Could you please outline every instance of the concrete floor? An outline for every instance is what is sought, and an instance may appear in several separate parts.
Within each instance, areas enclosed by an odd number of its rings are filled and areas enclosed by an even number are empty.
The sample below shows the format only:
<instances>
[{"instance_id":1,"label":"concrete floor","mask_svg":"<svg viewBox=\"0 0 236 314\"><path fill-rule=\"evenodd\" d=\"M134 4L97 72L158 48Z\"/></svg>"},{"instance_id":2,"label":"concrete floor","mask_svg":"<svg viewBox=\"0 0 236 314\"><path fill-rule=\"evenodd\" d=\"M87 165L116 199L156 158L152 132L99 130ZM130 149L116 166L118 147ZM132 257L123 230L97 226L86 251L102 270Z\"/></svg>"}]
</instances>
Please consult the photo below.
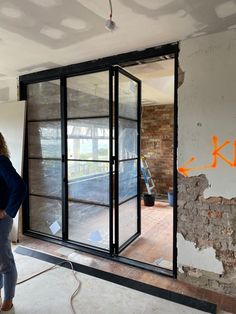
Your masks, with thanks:
<instances>
[{"instance_id":1,"label":"concrete floor","mask_svg":"<svg viewBox=\"0 0 236 314\"><path fill-rule=\"evenodd\" d=\"M97 278L83 274L77 273L78 278L81 283L81 288L79 293L75 299L74 304L77 314L122 314L134 314L171 313L191 314L204 312L197 310L162 299ZM15 313L18 314L66 314L72 313L70 307L69 301L70 297L77 285L76 281L71 271L67 269L59 267L41 275L27 282L17 286L16 296L14 300ZM33 258L15 253L19 276L19 281L53 265Z\"/></svg>"},{"instance_id":2,"label":"concrete floor","mask_svg":"<svg viewBox=\"0 0 236 314\"><path fill-rule=\"evenodd\" d=\"M218 309L217 314L222 313L236 313L236 302L235 298L224 295L208 290L194 286L184 282L148 271L120 263L96 256L71 249L52 243L26 236L20 235L20 245L25 247L61 258L67 259L95 270L99 270L107 272L146 284L171 291L216 304Z\"/></svg>"}]
</instances>

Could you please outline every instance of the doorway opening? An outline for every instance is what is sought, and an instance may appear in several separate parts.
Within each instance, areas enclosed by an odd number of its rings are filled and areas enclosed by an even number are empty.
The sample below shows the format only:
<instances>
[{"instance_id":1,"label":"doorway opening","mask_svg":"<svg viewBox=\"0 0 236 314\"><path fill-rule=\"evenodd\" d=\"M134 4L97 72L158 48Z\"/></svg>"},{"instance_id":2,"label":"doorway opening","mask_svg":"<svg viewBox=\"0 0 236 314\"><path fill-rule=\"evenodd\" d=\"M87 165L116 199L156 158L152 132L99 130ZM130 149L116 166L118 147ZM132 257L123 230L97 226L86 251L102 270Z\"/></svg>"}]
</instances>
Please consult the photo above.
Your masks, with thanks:
<instances>
[{"instance_id":1,"label":"doorway opening","mask_svg":"<svg viewBox=\"0 0 236 314\"><path fill-rule=\"evenodd\" d=\"M141 235L121 253L121 256L166 269L173 270L173 187L174 175L173 171L174 153L174 106L175 84L175 61L172 55L166 55L156 60L154 59L139 60L139 64L132 65L125 68L131 73L139 78L142 82L141 117L141 130L140 134L141 142L141 183L140 192L142 197L141 204Z\"/></svg>"},{"instance_id":2,"label":"doorway opening","mask_svg":"<svg viewBox=\"0 0 236 314\"><path fill-rule=\"evenodd\" d=\"M176 275L176 192L177 181L176 162L177 140L177 73L178 49L177 45L168 45L159 49L154 48L141 52L130 53L96 61L41 72L20 77L21 99L27 100L27 127L24 175L28 185L29 195L24 205L23 218L23 228L24 234L47 240L129 264L173 276ZM154 203L151 207L145 199L145 195L154 197Z\"/></svg>"}]
</instances>

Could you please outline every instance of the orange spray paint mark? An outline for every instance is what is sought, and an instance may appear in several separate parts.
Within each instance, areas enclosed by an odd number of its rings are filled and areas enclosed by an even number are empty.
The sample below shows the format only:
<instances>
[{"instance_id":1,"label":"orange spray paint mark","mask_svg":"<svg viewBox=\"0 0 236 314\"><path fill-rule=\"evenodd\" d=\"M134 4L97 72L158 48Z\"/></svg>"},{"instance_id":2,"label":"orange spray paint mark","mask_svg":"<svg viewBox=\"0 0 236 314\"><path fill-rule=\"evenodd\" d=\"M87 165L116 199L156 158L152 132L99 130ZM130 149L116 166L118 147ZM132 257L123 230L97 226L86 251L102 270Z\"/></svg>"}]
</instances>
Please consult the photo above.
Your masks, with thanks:
<instances>
[{"instance_id":1,"label":"orange spray paint mark","mask_svg":"<svg viewBox=\"0 0 236 314\"><path fill-rule=\"evenodd\" d=\"M193 157L179 168L178 167L178 172L179 172L186 177L188 177L190 171L206 169L213 168L215 169L218 165L217 162L220 157L228 166L232 167L236 167L236 139L234 142L234 156L233 163L229 160L221 153L220 152L223 148L229 144L230 144L230 140L226 140L223 144L219 146L218 141L218 137L214 135L212 139L213 145L213 149L212 153L213 159L211 164L210 165L195 167L193 168L185 167L197 159L195 158L197 157Z\"/></svg>"},{"instance_id":2,"label":"orange spray paint mark","mask_svg":"<svg viewBox=\"0 0 236 314\"><path fill-rule=\"evenodd\" d=\"M214 149L212 153L213 157L212 165L212 168L216 168L217 166L217 157L220 158L225 161L228 165L232 167L234 166L232 162L230 161L224 156L220 153L219 153L221 149L230 143L229 139L228 141L227 139L222 145L218 147L218 138L217 136L213 136L213 145Z\"/></svg>"},{"instance_id":3,"label":"orange spray paint mark","mask_svg":"<svg viewBox=\"0 0 236 314\"><path fill-rule=\"evenodd\" d=\"M193 157L186 163L182 166L183 167L178 168L178 172L179 172L185 176L186 177L190 176L189 175L189 172L192 171L200 170L205 169L212 168L212 166L210 165L196 167L190 168L186 168L186 165L195 160L197 159L194 157Z\"/></svg>"},{"instance_id":4,"label":"orange spray paint mark","mask_svg":"<svg viewBox=\"0 0 236 314\"><path fill-rule=\"evenodd\" d=\"M236 167L236 139L234 142L234 159L233 166Z\"/></svg>"},{"instance_id":5,"label":"orange spray paint mark","mask_svg":"<svg viewBox=\"0 0 236 314\"><path fill-rule=\"evenodd\" d=\"M181 166L183 167L178 168L178 171L185 176L189 176L188 172L189 172L191 168L186 168L187 165L191 163L195 160L196 160L196 157L193 156L192 158L183 165Z\"/></svg>"}]
</instances>

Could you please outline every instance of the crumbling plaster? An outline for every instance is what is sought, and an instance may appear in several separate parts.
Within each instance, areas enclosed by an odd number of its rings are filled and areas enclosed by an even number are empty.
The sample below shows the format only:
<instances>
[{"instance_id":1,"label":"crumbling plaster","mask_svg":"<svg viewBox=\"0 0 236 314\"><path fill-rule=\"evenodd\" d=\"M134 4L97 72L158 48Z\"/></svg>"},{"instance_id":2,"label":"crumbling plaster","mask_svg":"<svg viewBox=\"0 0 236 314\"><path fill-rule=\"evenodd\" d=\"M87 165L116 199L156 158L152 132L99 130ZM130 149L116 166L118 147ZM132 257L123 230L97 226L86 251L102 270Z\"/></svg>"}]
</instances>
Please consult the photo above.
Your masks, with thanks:
<instances>
[{"instance_id":1,"label":"crumbling plaster","mask_svg":"<svg viewBox=\"0 0 236 314\"><path fill-rule=\"evenodd\" d=\"M184 74L184 79L178 90L178 166L181 173L178 178L178 227L177 242L178 252L179 278L205 288L216 290L225 293L236 295L236 196L235 190L236 182L236 139L235 82L236 64L235 60L236 50L236 31L225 32L180 42L180 68Z\"/></svg>"}]
</instances>

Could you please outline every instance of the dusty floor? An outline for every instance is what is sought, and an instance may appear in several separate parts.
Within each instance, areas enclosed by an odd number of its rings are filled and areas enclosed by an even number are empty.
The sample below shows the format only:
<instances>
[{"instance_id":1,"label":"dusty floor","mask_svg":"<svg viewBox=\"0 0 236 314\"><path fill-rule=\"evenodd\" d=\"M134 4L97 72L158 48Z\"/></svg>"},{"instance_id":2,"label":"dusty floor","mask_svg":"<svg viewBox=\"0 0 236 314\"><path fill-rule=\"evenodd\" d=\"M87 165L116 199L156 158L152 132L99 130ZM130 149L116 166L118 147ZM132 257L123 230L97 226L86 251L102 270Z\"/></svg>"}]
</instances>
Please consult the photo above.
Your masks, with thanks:
<instances>
[{"instance_id":1,"label":"dusty floor","mask_svg":"<svg viewBox=\"0 0 236 314\"><path fill-rule=\"evenodd\" d=\"M79 264L88 266L92 268L105 271L128 278L158 287L179 293L199 299L208 301L217 304L220 313L224 313L222 311L229 313L236 313L236 301L234 298L211 291L193 286L189 284L148 271L126 265L120 263L95 256L90 254L84 253L55 244L30 237L25 236L21 236L20 241L20 245L39 251L43 252L79 263Z\"/></svg>"},{"instance_id":2,"label":"dusty floor","mask_svg":"<svg viewBox=\"0 0 236 314\"><path fill-rule=\"evenodd\" d=\"M204 313L204 312L159 298L97 278L77 272L77 277L81 285L80 291L73 303L77 314L107 314L112 313L116 314L127 313L141 314L168 313L172 314L182 313L191 314ZM71 313L70 304L70 297L78 285L71 270L59 267L30 280L17 286L17 292L14 301L14 309L16 314L55 314L67 314ZM53 265L28 256L21 255L15 253L19 276L18 281L22 280L52 266Z\"/></svg>"}]
</instances>

